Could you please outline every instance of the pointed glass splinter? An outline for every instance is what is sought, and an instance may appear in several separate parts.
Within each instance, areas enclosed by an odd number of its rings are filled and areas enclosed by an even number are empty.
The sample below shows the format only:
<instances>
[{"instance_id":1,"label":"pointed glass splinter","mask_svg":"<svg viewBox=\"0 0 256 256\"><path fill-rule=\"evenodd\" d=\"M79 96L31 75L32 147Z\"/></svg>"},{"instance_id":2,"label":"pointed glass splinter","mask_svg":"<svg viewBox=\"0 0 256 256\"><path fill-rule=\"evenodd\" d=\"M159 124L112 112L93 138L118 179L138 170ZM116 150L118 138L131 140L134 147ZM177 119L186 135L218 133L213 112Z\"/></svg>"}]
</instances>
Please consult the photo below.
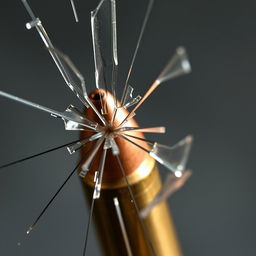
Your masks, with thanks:
<instances>
[{"instance_id":1,"label":"pointed glass splinter","mask_svg":"<svg viewBox=\"0 0 256 256\"><path fill-rule=\"evenodd\" d=\"M104 133L101 132L97 133L93 135L88 138L82 140L71 145L67 147L68 152L71 154L73 154L84 146L89 142L91 142L97 139L98 139L104 135L102 134Z\"/></svg>"},{"instance_id":2,"label":"pointed glass splinter","mask_svg":"<svg viewBox=\"0 0 256 256\"><path fill-rule=\"evenodd\" d=\"M165 180L165 181L161 190L156 196L153 200L153 201L140 211L140 215L142 218L146 218L154 207L158 204L164 201L174 193L181 188L182 188L185 183L190 177L192 173L190 170L186 170L180 178L176 177L174 174L170 173Z\"/></svg>"},{"instance_id":3,"label":"pointed glass splinter","mask_svg":"<svg viewBox=\"0 0 256 256\"><path fill-rule=\"evenodd\" d=\"M93 195L93 199L97 199L100 198L100 194L102 183L103 176L105 163L107 150L109 146L107 140L106 140L104 144L103 151L102 153L100 162L99 167L99 171L97 172L97 176L95 178L95 186Z\"/></svg>"},{"instance_id":4,"label":"pointed glass splinter","mask_svg":"<svg viewBox=\"0 0 256 256\"><path fill-rule=\"evenodd\" d=\"M158 143L154 143L152 150L151 149L150 154L154 159L174 173L176 177L181 177L185 168L187 162L191 147L193 139L193 137L191 136L187 136L179 142L173 146L172 147L164 145Z\"/></svg>"},{"instance_id":5,"label":"pointed glass splinter","mask_svg":"<svg viewBox=\"0 0 256 256\"><path fill-rule=\"evenodd\" d=\"M105 138L103 137L105 136L102 137L98 140L96 142L93 147L89 152L88 156L86 160L83 164L82 166L82 170L79 174L80 177L84 178L86 174L89 169L92 162L95 156L103 142Z\"/></svg>"},{"instance_id":6,"label":"pointed glass splinter","mask_svg":"<svg viewBox=\"0 0 256 256\"><path fill-rule=\"evenodd\" d=\"M110 85L114 98L116 98L116 93L115 89L117 77L118 66L117 43L116 20L116 7L115 0L101 0L99 4L94 11L91 12L91 25L93 46L95 69L95 73L96 87L104 89L109 90L108 88ZM102 106L104 112L106 112L106 108Z\"/></svg>"},{"instance_id":7,"label":"pointed glass splinter","mask_svg":"<svg viewBox=\"0 0 256 256\"><path fill-rule=\"evenodd\" d=\"M75 19L76 22L80 22L79 21L76 9L75 5L74 0L70 0L70 1L72 8Z\"/></svg>"},{"instance_id":8,"label":"pointed glass splinter","mask_svg":"<svg viewBox=\"0 0 256 256\"><path fill-rule=\"evenodd\" d=\"M147 128L137 127L123 127L116 130L118 132L124 132L135 131L147 133L165 133L166 130L165 127L161 126L157 127L151 127Z\"/></svg>"},{"instance_id":9,"label":"pointed glass splinter","mask_svg":"<svg viewBox=\"0 0 256 256\"><path fill-rule=\"evenodd\" d=\"M44 28L40 19L36 18L26 0L23 0L24 5L31 17L32 21L26 24L27 29L31 29L32 27L36 28L41 38L49 52L61 74L64 80L69 87L79 99L86 107L90 106L104 124L106 124L104 117L100 114L96 108L92 103L89 98L86 91L85 85L85 81L83 76L68 56L64 54L59 50L54 47L45 29ZM69 71L70 69L74 74L80 81L81 86L77 85Z\"/></svg>"},{"instance_id":10,"label":"pointed glass splinter","mask_svg":"<svg viewBox=\"0 0 256 256\"><path fill-rule=\"evenodd\" d=\"M122 234L125 244L128 256L132 256L133 255L132 252L128 236L126 229L124 220L123 218L121 209L118 198L116 197L113 198L113 199L116 212L120 226Z\"/></svg>"},{"instance_id":11,"label":"pointed glass splinter","mask_svg":"<svg viewBox=\"0 0 256 256\"><path fill-rule=\"evenodd\" d=\"M129 117L134 112L140 107L158 86L162 83L166 81L177 77L181 75L186 74L191 72L191 67L189 62L188 59L185 48L181 47L177 47L176 53L167 64L166 66L155 81L153 83L148 90L137 104L133 109L127 116L122 123L123 124Z\"/></svg>"},{"instance_id":12,"label":"pointed glass splinter","mask_svg":"<svg viewBox=\"0 0 256 256\"><path fill-rule=\"evenodd\" d=\"M70 105L65 111L66 116L70 116L72 118L72 122L71 120L67 120L67 122L64 118L65 128L67 130L85 130L85 128L90 128L88 129L96 130L98 126L98 125L96 122L92 121L87 118L77 109L72 105ZM77 120L77 122L74 122L74 120Z\"/></svg>"},{"instance_id":13,"label":"pointed glass splinter","mask_svg":"<svg viewBox=\"0 0 256 256\"><path fill-rule=\"evenodd\" d=\"M191 72L191 68L186 51L184 47L178 47L175 54L170 60L165 67L156 80L160 83L161 83L174 78Z\"/></svg>"}]
</instances>

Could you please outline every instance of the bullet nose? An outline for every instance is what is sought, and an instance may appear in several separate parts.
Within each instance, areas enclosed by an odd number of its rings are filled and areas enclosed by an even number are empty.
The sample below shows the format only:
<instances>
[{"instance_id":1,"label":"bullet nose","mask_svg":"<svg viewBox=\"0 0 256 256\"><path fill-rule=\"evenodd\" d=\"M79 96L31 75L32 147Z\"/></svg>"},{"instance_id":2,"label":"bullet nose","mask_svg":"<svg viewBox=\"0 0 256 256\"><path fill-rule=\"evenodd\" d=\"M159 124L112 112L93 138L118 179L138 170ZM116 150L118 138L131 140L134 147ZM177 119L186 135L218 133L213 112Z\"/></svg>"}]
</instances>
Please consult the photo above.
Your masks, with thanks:
<instances>
[{"instance_id":1,"label":"bullet nose","mask_svg":"<svg viewBox=\"0 0 256 256\"><path fill-rule=\"evenodd\" d=\"M149 158L148 153L139 148L130 142L119 137L115 137L115 140L120 150L119 157L126 175L128 175L135 171L145 160ZM89 97L100 113L103 106L107 112L103 116L110 125L112 119L115 110L115 100L112 94L101 89L96 90L89 94ZM116 158L112 153L111 149L108 149L106 159L103 179L110 180L121 178L123 176ZM110 129L114 129L120 125L124 119L129 113L125 108L118 108L115 118L114 122L110 128ZM103 146L101 146L92 163L89 171L92 175L98 169ZM103 125L97 116L91 108L87 108L84 112L87 117L97 122L101 125ZM88 144L81 149L81 157L86 157L86 155L90 154L90 150L95 142L90 142L92 143ZM130 137L127 138L140 146L148 149L149 147L146 142ZM138 125L134 118L130 118L124 125L126 127L138 127ZM144 138L143 133L136 131L129 131L129 135L135 136L140 138ZM80 135L81 139L82 138L93 135L94 133L90 131L82 131Z\"/></svg>"}]
</instances>

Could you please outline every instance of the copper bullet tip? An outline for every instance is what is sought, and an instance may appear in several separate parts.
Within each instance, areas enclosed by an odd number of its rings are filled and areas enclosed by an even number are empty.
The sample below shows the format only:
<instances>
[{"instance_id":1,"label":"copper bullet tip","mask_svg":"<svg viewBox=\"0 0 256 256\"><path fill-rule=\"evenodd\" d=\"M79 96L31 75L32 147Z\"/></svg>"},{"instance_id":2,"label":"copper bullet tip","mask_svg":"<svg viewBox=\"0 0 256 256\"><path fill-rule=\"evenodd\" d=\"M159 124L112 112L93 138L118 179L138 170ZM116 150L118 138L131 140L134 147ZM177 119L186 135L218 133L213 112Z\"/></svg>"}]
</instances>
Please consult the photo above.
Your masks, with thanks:
<instances>
[{"instance_id":1,"label":"copper bullet tip","mask_svg":"<svg viewBox=\"0 0 256 256\"><path fill-rule=\"evenodd\" d=\"M104 114L104 117L108 123L104 128L110 132L114 131L122 122L129 113L125 108L119 108L116 114L113 124L110 124L115 111L115 103L113 95L105 90L100 89L92 92L89 96L93 104L94 104L100 113L102 106L107 110L107 114ZM119 137L115 137L115 140L120 150L119 157L123 166L126 175L128 175L135 171L145 160L149 158L148 153L139 148L135 145L128 141L124 139ZM103 179L108 180L118 179L123 176L116 158L109 149L107 152ZM102 146L94 160L89 171L92 175L99 167L100 158L102 151ZM89 109L85 109L85 115L92 120L97 121L101 125L103 125L97 116L91 108L87 108ZM84 158L90 149L94 145L93 141L81 149L82 158L83 156ZM138 127L138 125L134 118L130 118L124 125L126 127ZM144 148L148 149L148 146L146 142L129 137L128 138L132 141ZM129 131L128 135L144 138L143 133L136 131ZM94 133L90 131L81 131L81 138L93 135Z\"/></svg>"}]
</instances>

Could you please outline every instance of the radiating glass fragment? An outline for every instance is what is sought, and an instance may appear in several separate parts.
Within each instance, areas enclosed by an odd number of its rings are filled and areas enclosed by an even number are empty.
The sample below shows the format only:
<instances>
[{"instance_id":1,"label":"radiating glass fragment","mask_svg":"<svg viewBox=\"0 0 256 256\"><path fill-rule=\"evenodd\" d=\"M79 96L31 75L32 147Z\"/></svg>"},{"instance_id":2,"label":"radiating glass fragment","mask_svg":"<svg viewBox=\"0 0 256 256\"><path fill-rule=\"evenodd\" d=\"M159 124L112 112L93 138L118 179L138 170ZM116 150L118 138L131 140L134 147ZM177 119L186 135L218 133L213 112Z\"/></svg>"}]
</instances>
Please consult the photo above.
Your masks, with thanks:
<instances>
[{"instance_id":1,"label":"radiating glass fragment","mask_svg":"<svg viewBox=\"0 0 256 256\"><path fill-rule=\"evenodd\" d=\"M73 154L84 146L89 142L96 140L103 136L103 134L104 133L101 132L97 133L93 135L88 138L82 140L71 145L67 147L68 152L71 154Z\"/></svg>"},{"instance_id":2,"label":"radiating glass fragment","mask_svg":"<svg viewBox=\"0 0 256 256\"><path fill-rule=\"evenodd\" d=\"M73 80L67 68L66 69L65 64L78 76L79 80L82 77L80 72L77 73L77 69L68 57L55 48L52 43L47 33L42 24L41 19L37 18L26 24L27 29L30 29L34 27L36 28L39 34L50 54L54 61L62 76L66 83L75 94L82 102L87 108L89 106L87 102L84 97L84 93L86 93L82 91L85 83L81 82L82 90L79 87Z\"/></svg>"},{"instance_id":3,"label":"radiating glass fragment","mask_svg":"<svg viewBox=\"0 0 256 256\"><path fill-rule=\"evenodd\" d=\"M70 1L72 8L75 19L76 22L80 22L79 21L76 9L75 5L74 0L70 0Z\"/></svg>"},{"instance_id":4,"label":"radiating glass fragment","mask_svg":"<svg viewBox=\"0 0 256 256\"><path fill-rule=\"evenodd\" d=\"M26 28L30 29L35 26L44 43L60 72L64 79L66 83L79 99L86 107L91 107L100 119L105 126L106 122L104 117L100 114L89 98L86 91L84 78L82 75L68 56L64 54L59 50L54 47L45 29L44 28L40 19L36 18L27 2L24 0L23 2L25 7L29 13L32 19L32 21L26 24ZM81 88L75 83L68 69L70 69L80 81L81 85Z\"/></svg>"},{"instance_id":5,"label":"radiating glass fragment","mask_svg":"<svg viewBox=\"0 0 256 256\"><path fill-rule=\"evenodd\" d=\"M94 57L95 69L95 73L96 87L104 89L107 91L111 89L115 100L116 98L116 89L115 91L116 84L118 67L117 44L116 19L116 7L115 0L101 0L99 4L95 10L91 12L91 22L92 36ZM103 111L106 111L105 107L103 106Z\"/></svg>"},{"instance_id":6,"label":"radiating glass fragment","mask_svg":"<svg viewBox=\"0 0 256 256\"><path fill-rule=\"evenodd\" d=\"M127 252L127 254L128 256L132 256L133 255L132 252L130 245L129 239L127 233L124 221L121 210L119 203L119 201L117 197L113 198L113 199L117 215L121 230L125 244Z\"/></svg>"},{"instance_id":7,"label":"radiating glass fragment","mask_svg":"<svg viewBox=\"0 0 256 256\"><path fill-rule=\"evenodd\" d=\"M150 152L150 154L154 159L174 173L176 177L181 177L185 168L187 162L191 147L193 139L193 137L191 136L187 136L179 142L173 146L172 147L164 145L157 143L154 144L152 149Z\"/></svg>"},{"instance_id":8,"label":"radiating glass fragment","mask_svg":"<svg viewBox=\"0 0 256 256\"><path fill-rule=\"evenodd\" d=\"M127 77L125 83L124 89L122 94L121 105L124 105L125 99L127 92L128 89L129 91L129 86L128 84L132 71L135 60L139 49L144 32L150 15L154 1L155 0L149 0L146 12L144 18L143 22L138 39L135 49L130 66L128 72Z\"/></svg>"},{"instance_id":9,"label":"radiating glass fragment","mask_svg":"<svg viewBox=\"0 0 256 256\"><path fill-rule=\"evenodd\" d=\"M129 85L125 94L122 107L127 108L131 107L131 106L136 104L140 101L141 97L140 95L136 96L134 99L133 94L134 88Z\"/></svg>"},{"instance_id":10,"label":"radiating glass fragment","mask_svg":"<svg viewBox=\"0 0 256 256\"><path fill-rule=\"evenodd\" d=\"M152 93L161 83L166 81L177 77L181 75L186 74L191 72L191 67L189 62L188 59L185 48L181 47L177 47L176 53L167 64L163 71L162 71L158 77L150 87L143 97L141 99L133 109L127 116L122 123L125 123L128 118L133 114Z\"/></svg>"},{"instance_id":11,"label":"radiating glass fragment","mask_svg":"<svg viewBox=\"0 0 256 256\"><path fill-rule=\"evenodd\" d=\"M57 111L41 105L27 100L13 95L2 91L0 91L0 96L2 96L9 99L20 103L31 107L48 113L55 117L58 117L64 119L62 120L67 120L75 122L79 122L79 124L83 126L84 125L83 122L81 122L73 117L64 112Z\"/></svg>"},{"instance_id":12,"label":"radiating glass fragment","mask_svg":"<svg viewBox=\"0 0 256 256\"><path fill-rule=\"evenodd\" d=\"M166 131L165 127L161 126L157 127L151 127L147 128L137 127L123 127L116 130L116 132L123 132L136 131L146 133L165 133Z\"/></svg>"},{"instance_id":13,"label":"radiating glass fragment","mask_svg":"<svg viewBox=\"0 0 256 256\"><path fill-rule=\"evenodd\" d=\"M66 121L64 118L65 128L67 130L85 130L86 127L93 130L97 130L97 129L99 125L94 121L92 121L87 118L78 110L72 105L71 105L65 110L65 114L74 120L76 120L76 122L68 120Z\"/></svg>"},{"instance_id":14,"label":"radiating glass fragment","mask_svg":"<svg viewBox=\"0 0 256 256\"><path fill-rule=\"evenodd\" d=\"M174 193L181 188L190 177L192 173L190 170L186 170L181 177L177 178L174 174L170 173L165 180L165 181L161 190L156 196L153 200L153 201L140 211L140 215L142 218L146 218L150 213L155 206L160 203L164 201Z\"/></svg>"},{"instance_id":15,"label":"radiating glass fragment","mask_svg":"<svg viewBox=\"0 0 256 256\"><path fill-rule=\"evenodd\" d=\"M113 155L119 155L120 151L118 146L114 138L112 136L110 139L110 142L112 150Z\"/></svg>"},{"instance_id":16,"label":"radiating glass fragment","mask_svg":"<svg viewBox=\"0 0 256 256\"><path fill-rule=\"evenodd\" d=\"M184 47L178 47L175 54L170 60L165 67L156 80L160 82L159 83L165 82L166 81L191 72L191 68L186 51Z\"/></svg>"},{"instance_id":17,"label":"radiating glass fragment","mask_svg":"<svg viewBox=\"0 0 256 256\"><path fill-rule=\"evenodd\" d=\"M96 141L93 147L89 152L88 156L86 160L83 164L82 167L82 171L80 171L79 176L83 178L84 178L86 174L89 169L92 162L95 156L103 142L105 138L103 137L102 137Z\"/></svg>"},{"instance_id":18,"label":"radiating glass fragment","mask_svg":"<svg viewBox=\"0 0 256 256\"><path fill-rule=\"evenodd\" d=\"M95 180L96 180L95 182L95 186L93 195L93 199L98 199L100 197L100 193L101 189L103 176L105 163L107 150L104 145L100 161L100 162L97 176ZM103 143L105 144L107 142Z\"/></svg>"}]
</instances>

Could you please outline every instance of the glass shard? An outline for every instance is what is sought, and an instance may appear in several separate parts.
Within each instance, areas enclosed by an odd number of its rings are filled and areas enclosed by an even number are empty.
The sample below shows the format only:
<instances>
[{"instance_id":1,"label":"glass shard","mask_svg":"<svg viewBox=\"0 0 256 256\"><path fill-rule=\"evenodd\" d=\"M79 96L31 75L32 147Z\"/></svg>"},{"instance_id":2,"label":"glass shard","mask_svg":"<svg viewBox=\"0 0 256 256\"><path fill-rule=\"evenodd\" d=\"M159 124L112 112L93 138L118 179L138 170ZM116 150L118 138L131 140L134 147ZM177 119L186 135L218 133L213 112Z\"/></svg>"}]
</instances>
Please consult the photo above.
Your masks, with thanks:
<instances>
[{"instance_id":1,"label":"glass shard","mask_svg":"<svg viewBox=\"0 0 256 256\"><path fill-rule=\"evenodd\" d=\"M191 136L187 136L179 142L173 146L172 147L164 145L157 143L154 144L152 150L150 151L150 155L157 161L173 172L176 177L181 177L185 168L187 162L191 147L193 139L193 137Z\"/></svg>"},{"instance_id":2,"label":"glass shard","mask_svg":"<svg viewBox=\"0 0 256 256\"><path fill-rule=\"evenodd\" d=\"M141 97L140 95L139 95L134 98L133 95L134 88L129 85L125 94L123 102L122 107L126 108L126 109L136 104L140 101Z\"/></svg>"},{"instance_id":3,"label":"glass shard","mask_svg":"<svg viewBox=\"0 0 256 256\"><path fill-rule=\"evenodd\" d=\"M92 162L95 156L103 142L105 138L103 137L105 136L102 137L96 141L96 142L93 147L89 152L88 156L86 160L83 164L82 167L82 171L80 171L79 176L83 178L84 178L86 174L89 169Z\"/></svg>"},{"instance_id":4,"label":"glass shard","mask_svg":"<svg viewBox=\"0 0 256 256\"><path fill-rule=\"evenodd\" d=\"M150 87L143 97L141 99L133 109L127 116L122 123L124 123L142 104L162 82L175 78L181 75L186 74L191 72L191 68L187 55L185 48L181 47L177 47L176 53L167 64L163 71L162 71L158 77Z\"/></svg>"},{"instance_id":5,"label":"glass shard","mask_svg":"<svg viewBox=\"0 0 256 256\"><path fill-rule=\"evenodd\" d=\"M76 22L80 22L79 21L76 9L75 5L74 0L70 0L70 1L72 8L75 19Z\"/></svg>"},{"instance_id":6,"label":"glass shard","mask_svg":"<svg viewBox=\"0 0 256 256\"><path fill-rule=\"evenodd\" d=\"M165 133L166 131L165 127L161 126L157 127L151 127L147 128L135 127L123 127L116 130L116 132L122 132L137 131L145 133Z\"/></svg>"},{"instance_id":7,"label":"glass shard","mask_svg":"<svg viewBox=\"0 0 256 256\"><path fill-rule=\"evenodd\" d=\"M102 154L101 157L100 163L99 165L99 169L97 173L98 173L96 178L94 191L93 195L93 199L97 199L100 198L100 194L102 183L103 176L105 163L107 150L105 145L106 143L106 141L105 141Z\"/></svg>"},{"instance_id":8,"label":"glass shard","mask_svg":"<svg viewBox=\"0 0 256 256\"><path fill-rule=\"evenodd\" d=\"M100 132L98 133L97 133L93 135L88 138L86 138L71 145L67 147L68 152L71 154L73 154L87 144L87 143L95 140L98 139L104 135L102 134L104 133Z\"/></svg>"},{"instance_id":9,"label":"glass shard","mask_svg":"<svg viewBox=\"0 0 256 256\"><path fill-rule=\"evenodd\" d=\"M0 96L2 96L9 99L20 103L31 107L48 113L55 117L58 117L64 119L62 120L67 120L75 122L79 122L79 124L84 125L83 122L81 122L73 117L64 112L57 111L41 105L24 99L13 95L2 91L0 91Z\"/></svg>"},{"instance_id":10,"label":"glass shard","mask_svg":"<svg viewBox=\"0 0 256 256\"><path fill-rule=\"evenodd\" d=\"M178 47L175 54L170 60L165 67L158 77L157 80L160 84L161 83L166 81L191 72L191 68L186 51L184 47Z\"/></svg>"},{"instance_id":11,"label":"glass shard","mask_svg":"<svg viewBox=\"0 0 256 256\"><path fill-rule=\"evenodd\" d=\"M132 256L133 255L132 252L130 245L129 239L127 233L124 221L121 210L119 203L119 201L117 197L115 197L114 199L113 197L114 204L116 211L117 215L121 230L122 234L125 244L128 256Z\"/></svg>"},{"instance_id":12,"label":"glass shard","mask_svg":"<svg viewBox=\"0 0 256 256\"><path fill-rule=\"evenodd\" d=\"M84 80L81 74L74 65L68 57L54 47L47 33L42 24L41 19L37 18L26 24L27 29L32 29L30 28L36 27L37 30L39 34L50 54L53 59L63 78L66 83L84 105L87 107L89 106L85 99L84 100L85 89L84 84ZM77 76L81 80L82 91L80 88L74 81L71 76L70 72L68 71L67 67L69 67Z\"/></svg>"},{"instance_id":13,"label":"glass shard","mask_svg":"<svg viewBox=\"0 0 256 256\"><path fill-rule=\"evenodd\" d=\"M114 98L116 98L116 89L115 91L116 84L118 67L117 44L116 19L116 7L115 0L101 0L99 4L95 10L91 12L91 22L92 36L94 57L95 69L95 74L96 86L99 90L101 88L107 91L111 88ZM103 111L106 111L105 107L103 106Z\"/></svg>"},{"instance_id":14,"label":"glass shard","mask_svg":"<svg viewBox=\"0 0 256 256\"><path fill-rule=\"evenodd\" d=\"M176 177L174 174L170 173L165 180L165 181L161 190L156 196L153 200L153 201L140 211L140 215L142 218L146 218L150 213L153 208L158 204L164 201L174 193L178 190L183 187L183 186L190 177L192 174L193 173L189 170L186 170L180 178Z\"/></svg>"},{"instance_id":15,"label":"glass shard","mask_svg":"<svg viewBox=\"0 0 256 256\"><path fill-rule=\"evenodd\" d=\"M120 151L118 146L114 138L110 138L110 142L112 150L112 154L115 155L119 155Z\"/></svg>"},{"instance_id":16,"label":"glass shard","mask_svg":"<svg viewBox=\"0 0 256 256\"><path fill-rule=\"evenodd\" d=\"M32 21L26 24L26 28L30 29L35 26L44 43L55 63L61 74L63 78L66 83L83 104L87 107L91 107L100 119L103 124L107 124L105 120L98 111L97 109L92 103L87 94L85 85L85 81L83 76L68 56L64 54L59 50L54 47L45 29L44 28L40 19L36 18L27 2L24 0L23 2L25 7L29 13L32 19ZM80 81L81 87L78 86L72 77L69 69Z\"/></svg>"},{"instance_id":17,"label":"glass shard","mask_svg":"<svg viewBox=\"0 0 256 256\"><path fill-rule=\"evenodd\" d=\"M78 110L72 105L70 105L65 111L66 116L71 116L69 117L73 119L71 120L76 120L76 122L69 120L66 121L64 118L65 128L67 130L85 130L85 128L88 128L93 130L97 130L98 126L99 126L96 122L92 121L87 118Z\"/></svg>"},{"instance_id":18,"label":"glass shard","mask_svg":"<svg viewBox=\"0 0 256 256\"><path fill-rule=\"evenodd\" d=\"M122 94L121 105L124 105L126 94L127 96L127 90L129 90L129 86L128 84L132 71L135 60L139 49L144 32L151 12L153 6L154 0L149 0L146 12L144 17L143 22L138 39L135 49L130 66L128 72L127 77L125 83L124 89Z\"/></svg>"},{"instance_id":19,"label":"glass shard","mask_svg":"<svg viewBox=\"0 0 256 256\"><path fill-rule=\"evenodd\" d=\"M32 20L35 20L36 18L36 17L33 12L26 0L22 0L22 2L25 8L29 14Z\"/></svg>"}]
</instances>

